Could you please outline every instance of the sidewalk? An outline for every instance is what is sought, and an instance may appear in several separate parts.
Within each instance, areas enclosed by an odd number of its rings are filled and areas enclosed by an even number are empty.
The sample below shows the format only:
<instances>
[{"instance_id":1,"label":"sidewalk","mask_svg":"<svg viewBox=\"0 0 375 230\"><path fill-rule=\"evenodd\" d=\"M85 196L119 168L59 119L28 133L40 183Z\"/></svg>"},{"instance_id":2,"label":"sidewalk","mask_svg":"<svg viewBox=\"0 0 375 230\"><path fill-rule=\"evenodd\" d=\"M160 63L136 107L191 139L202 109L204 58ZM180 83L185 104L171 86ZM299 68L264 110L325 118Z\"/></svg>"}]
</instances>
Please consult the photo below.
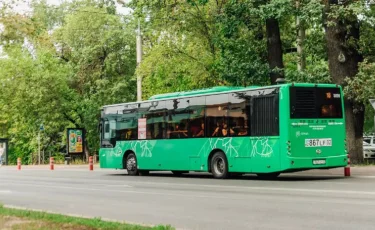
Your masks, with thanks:
<instances>
[{"instance_id":1,"label":"sidewalk","mask_svg":"<svg viewBox=\"0 0 375 230\"><path fill-rule=\"evenodd\" d=\"M89 164L72 165L58 164L54 164L54 168L55 170L62 169L89 169ZM21 165L21 170L25 169L25 170L29 169L38 170L38 169L43 170L48 170L50 169L50 165L48 164L44 164L42 165ZM9 169L17 169L17 165L2 165L0 168ZM99 163L92 165L94 166L94 170L96 170L100 169L100 167Z\"/></svg>"},{"instance_id":2,"label":"sidewalk","mask_svg":"<svg viewBox=\"0 0 375 230\"><path fill-rule=\"evenodd\" d=\"M304 175L313 176L344 176L344 169L342 166L341 168L329 169L328 170L324 169L319 170L319 169L303 171L302 172L286 173L280 175L297 175L306 176ZM351 176L370 176L375 178L375 166L369 165L371 166L352 166L350 172L351 170ZM54 164L54 170L85 170L83 171L89 170L89 164L77 165ZM49 163L44 165L22 165L20 170L50 170ZM0 169L13 170L17 170L17 165L12 165L8 166L2 165L4 166L0 166ZM94 171L115 170L117 169L101 169L98 163L94 165ZM166 173L164 171L159 173Z\"/></svg>"},{"instance_id":3,"label":"sidewalk","mask_svg":"<svg viewBox=\"0 0 375 230\"><path fill-rule=\"evenodd\" d=\"M291 175L294 174L298 175L302 175L321 176L344 176L344 168L342 167L340 168L331 169L311 170L299 172L289 174ZM375 178L375 166L370 165L372 166L351 166L350 170L351 174L351 176L374 176Z\"/></svg>"}]
</instances>

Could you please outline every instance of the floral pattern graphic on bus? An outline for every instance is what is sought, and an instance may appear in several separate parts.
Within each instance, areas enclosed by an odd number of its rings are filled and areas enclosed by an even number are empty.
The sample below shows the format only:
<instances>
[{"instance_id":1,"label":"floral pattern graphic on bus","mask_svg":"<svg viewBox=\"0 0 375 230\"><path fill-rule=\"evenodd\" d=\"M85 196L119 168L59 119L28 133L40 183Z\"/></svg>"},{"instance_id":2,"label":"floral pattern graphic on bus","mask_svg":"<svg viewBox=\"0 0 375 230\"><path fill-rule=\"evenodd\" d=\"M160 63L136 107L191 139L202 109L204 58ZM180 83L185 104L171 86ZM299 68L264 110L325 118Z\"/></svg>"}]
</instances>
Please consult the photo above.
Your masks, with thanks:
<instances>
[{"instance_id":1,"label":"floral pattern graphic on bus","mask_svg":"<svg viewBox=\"0 0 375 230\"><path fill-rule=\"evenodd\" d=\"M141 141L140 143L141 153L141 157L152 157L152 150L155 145L155 141Z\"/></svg>"},{"instance_id":2,"label":"floral pattern graphic on bus","mask_svg":"<svg viewBox=\"0 0 375 230\"><path fill-rule=\"evenodd\" d=\"M137 153L137 148L141 150L140 153L140 157L152 157L152 151L155 145L156 141L144 140L142 141L122 142L118 142L116 147L114 151L112 153L113 156L119 157L123 155L124 151L124 150L129 149Z\"/></svg>"},{"instance_id":3,"label":"floral pattern graphic on bus","mask_svg":"<svg viewBox=\"0 0 375 230\"><path fill-rule=\"evenodd\" d=\"M267 137L260 137L256 139L251 139L252 148L251 155L253 157L258 156L256 155L263 157L271 157L273 153L273 149L270 144L269 142L269 138Z\"/></svg>"},{"instance_id":4,"label":"floral pattern graphic on bus","mask_svg":"<svg viewBox=\"0 0 375 230\"><path fill-rule=\"evenodd\" d=\"M117 157L120 157L121 156L123 152L121 148L122 147L118 147L113 151L113 155Z\"/></svg>"},{"instance_id":5,"label":"floral pattern graphic on bus","mask_svg":"<svg viewBox=\"0 0 375 230\"><path fill-rule=\"evenodd\" d=\"M140 153L140 157L152 157L152 151L155 145L155 143L156 141L143 140L145 141L138 141L130 142L130 149L131 149L135 152L137 152L137 146L139 147L141 151Z\"/></svg>"},{"instance_id":6,"label":"floral pattern graphic on bus","mask_svg":"<svg viewBox=\"0 0 375 230\"><path fill-rule=\"evenodd\" d=\"M206 156L214 149L221 148L226 152L224 153L228 155L231 157L238 157L239 155L238 151L237 150L238 146L234 146L233 143L233 138L229 137L231 138L209 138L202 147L199 153L199 156L203 155Z\"/></svg>"}]
</instances>

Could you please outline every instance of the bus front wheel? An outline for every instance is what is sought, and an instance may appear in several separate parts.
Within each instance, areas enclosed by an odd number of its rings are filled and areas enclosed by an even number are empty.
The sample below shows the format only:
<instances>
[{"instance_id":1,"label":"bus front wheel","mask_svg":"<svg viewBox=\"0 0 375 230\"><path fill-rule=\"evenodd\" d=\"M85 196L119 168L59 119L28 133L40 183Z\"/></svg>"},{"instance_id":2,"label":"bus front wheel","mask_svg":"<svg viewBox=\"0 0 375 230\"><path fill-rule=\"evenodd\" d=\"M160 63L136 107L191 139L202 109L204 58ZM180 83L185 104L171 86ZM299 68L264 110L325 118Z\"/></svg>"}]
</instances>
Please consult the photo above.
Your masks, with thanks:
<instances>
[{"instance_id":1,"label":"bus front wheel","mask_svg":"<svg viewBox=\"0 0 375 230\"><path fill-rule=\"evenodd\" d=\"M215 153L211 160L211 171L214 177L220 179L224 179L228 177L228 164L227 159L224 153L220 151L220 152Z\"/></svg>"},{"instance_id":2,"label":"bus front wheel","mask_svg":"<svg viewBox=\"0 0 375 230\"><path fill-rule=\"evenodd\" d=\"M136 157L134 153L131 153L127 156L126 161L126 169L129 175L135 176L133 175L138 175L137 162Z\"/></svg>"}]
</instances>

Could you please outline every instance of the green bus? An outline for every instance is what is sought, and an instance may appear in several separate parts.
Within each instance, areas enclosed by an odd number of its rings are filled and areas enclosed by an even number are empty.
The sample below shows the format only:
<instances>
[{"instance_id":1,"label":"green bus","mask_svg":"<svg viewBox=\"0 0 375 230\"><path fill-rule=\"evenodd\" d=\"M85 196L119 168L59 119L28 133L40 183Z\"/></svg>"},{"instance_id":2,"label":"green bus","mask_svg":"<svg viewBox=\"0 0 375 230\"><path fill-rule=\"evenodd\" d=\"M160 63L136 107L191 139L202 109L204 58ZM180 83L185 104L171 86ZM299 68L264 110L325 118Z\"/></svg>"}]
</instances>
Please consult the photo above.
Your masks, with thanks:
<instances>
[{"instance_id":1,"label":"green bus","mask_svg":"<svg viewBox=\"0 0 375 230\"><path fill-rule=\"evenodd\" d=\"M346 148L345 121L342 90L340 86L331 84L287 83L264 87L228 87L222 86L199 90L156 95L145 101L110 105L104 106L101 111L101 127L99 159L101 168L126 169L129 175L146 175L151 171L171 171L177 175L190 172L210 172L216 178L226 178L232 175L253 174L266 178L276 177L281 173L302 171L312 169L326 169L346 166L348 159Z\"/></svg>"}]
</instances>

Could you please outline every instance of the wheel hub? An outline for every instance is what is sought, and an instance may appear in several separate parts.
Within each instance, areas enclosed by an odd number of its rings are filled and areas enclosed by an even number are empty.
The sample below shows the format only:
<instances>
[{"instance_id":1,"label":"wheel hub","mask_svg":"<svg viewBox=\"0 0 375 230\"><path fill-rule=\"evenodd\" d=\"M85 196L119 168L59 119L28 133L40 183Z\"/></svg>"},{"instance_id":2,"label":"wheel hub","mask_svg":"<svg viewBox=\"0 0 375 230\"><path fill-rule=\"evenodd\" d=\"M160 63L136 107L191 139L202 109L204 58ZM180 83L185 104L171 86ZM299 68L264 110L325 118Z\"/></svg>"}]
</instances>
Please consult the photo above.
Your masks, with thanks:
<instances>
[{"instance_id":1,"label":"wheel hub","mask_svg":"<svg viewBox=\"0 0 375 230\"><path fill-rule=\"evenodd\" d=\"M225 164L223 159L222 158L218 158L218 160L217 158L214 165L214 169L217 174L223 174L225 169Z\"/></svg>"},{"instance_id":2,"label":"wheel hub","mask_svg":"<svg viewBox=\"0 0 375 230\"><path fill-rule=\"evenodd\" d=\"M127 169L128 171L132 171L134 170L136 166L136 162L134 157L132 157L128 159L127 164Z\"/></svg>"}]
</instances>

